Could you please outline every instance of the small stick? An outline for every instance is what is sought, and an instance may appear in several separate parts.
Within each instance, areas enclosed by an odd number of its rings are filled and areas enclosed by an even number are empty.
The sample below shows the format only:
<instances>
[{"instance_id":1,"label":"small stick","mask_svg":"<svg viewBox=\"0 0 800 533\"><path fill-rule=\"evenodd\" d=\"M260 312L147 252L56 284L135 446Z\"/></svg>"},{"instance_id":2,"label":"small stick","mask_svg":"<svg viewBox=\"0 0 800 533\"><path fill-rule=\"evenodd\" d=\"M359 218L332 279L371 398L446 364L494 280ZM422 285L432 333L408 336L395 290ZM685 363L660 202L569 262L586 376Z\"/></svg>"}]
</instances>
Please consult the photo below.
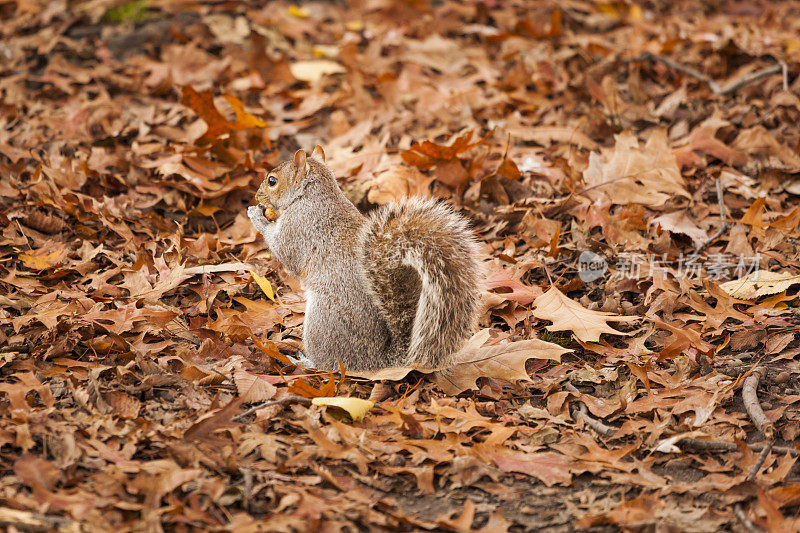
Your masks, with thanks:
<instances>
[{"instance_id":1,"label":"small stick","mask_svg":"<svg viewBox=\"0 0 800 533\"><path fill-rule=\"evenodd\" d=\"M707 83L715 94L719 94L720 88L718 84L708 76L693 68L676 62L668 58L658 56L650 52L645 52L640 55L628 61L637 62L648 60L661 63L673 69L684 73L703 82Z\"/></svg>"},{"instance_id":2,"label":"small stick","mask_svg":"<svg viewBox=\"0 0 800 533\"><path fill-rule=\"evenodd\" d=\"M747 518L739 502L734 507L734 514L741 523L744 528L750 533L759 533L759 529Z\"/></svg>"},{"instance_id":3,"label":"small stick","mask_svg":"<svg viewBox=\"0 0 800 533\"><path fill-rule=\"evenodd\" d=\"M699 71L691 67L676 62L668 58L658 56L650 52L645 52L632 59L628 60L630 62L639 62L647 60L661 63L673 69L684 73L707 84L714 94L722 96L732 93L744 86L752 83L768 76L783 72L783 80L784 90L788 90L788 72L785 63L763 68L757 71L750 73L730 82L723 87L706 75Z\"/></svg>"},{"instance_id":4,"label":"small stick","mask_svg":"<svg viewBox=\"0 0 800 533\"><path fill-rule=\"evenodd\" d=\"M725 95L734 92L740 88L768 76L782 72L783 68L780 64L777 64L751 73L731 82L717 91L714 92L719 95Z\"/></svg>"},{"instance_id":5,"label":"small stick","mask_svg":"<svg viewBox=\"0 0 800 533\"><path fill-rule=\"evenodd\" d=\"M748 481L754 480L757 474L760 470L764 463L772 448L773 441L768 441L763 447L756 461L746 479Z\"/></svg>"},{"instance_id":6,"label":"small stick","mask_svg":"<svg viewBox=\"0 0 800 533\"><path fill-rule=\"evenodd\" d=\"M695 248L695 253L699 253L709 245L723 235L728 230L729 225L726 219L723 195L723 190L720 178L716 178L716 190L721 222L719 230L712 236Z\"/></svg>"},{"instance_id":7,"label":"small stick","mask_svg":"<svg viewBox=\"0 0 800 533\"><path fill-rule=\"evenodd\" d=\"M605 437L608 436L617 430L592 417L588 414L588 410L586 406L583 402L578 402L578 409L572 410L572 415L575 420L581 420L598 434ZM564 389L574 394L582 394L575 386L570 383L566 383Z\"/></svg>"},{"instance_id":8,"label":"small stick","mask_svg":"<svg viewBox=\"0 0 800 533\"><path fill-rule=\"evenodd\" d=\"M689 438L685 438L676 442L677 445L690 448L699 451L739 451L735 443L715 441L708 441ZM771 451L780 454L791 454L789 455L800 457L800 449L792 448L781 446L770 446ZM759 452L768 446L762 443L756 443L747 445L751 450Z\"/></svg>"},{"instance_id":9,"label":"small stick","mask_svg":"<svg viewBox=\"0 0 800 533\"><path fill-rule=\"evenodd\" d=\"M762 409L759 402L756 391L759 381L767 373L763 367L756 367L745 380L742 389L742 397L748 414L756 427L765 437L769 441L774 440L774 435L775 429L771 421L767 418Z\"/></svg>"},{"instance_id":10,"label":"small stick","mask_svg":"<svg viewBox=\"0 0 800 533\"><path fill-rule=\"evenodd\" d=\"M244 488L244 506L245 510L249 512L251 504L251 497L253 482L253 474L251 468L243 468Z\"/></svg>"},{"instance_id":11,"label":"small stick","mask_svg":"<svg viewBox=\"0 0 800 533\"><path fill-rule=\"evenodd\" d=\"M783 88L784 92L789 90L788 79L788 67L784 60L780 60L779 63L781 67L782 71L782 76Z\"/></svg>"},{"instance_id":12,"label":"small stick","mask_svg":"<svg viewBox=\"0 0 800 533\"><path fill-rule=\"evenodd\" d=\"M261 409L274 405L285 405L294 402L306 405L311 405L311 399L295 395L291 395L281 399L268 401L256 405L233 417L232 421L239 421L248 415Z\"/></svg>"}]
</instances>

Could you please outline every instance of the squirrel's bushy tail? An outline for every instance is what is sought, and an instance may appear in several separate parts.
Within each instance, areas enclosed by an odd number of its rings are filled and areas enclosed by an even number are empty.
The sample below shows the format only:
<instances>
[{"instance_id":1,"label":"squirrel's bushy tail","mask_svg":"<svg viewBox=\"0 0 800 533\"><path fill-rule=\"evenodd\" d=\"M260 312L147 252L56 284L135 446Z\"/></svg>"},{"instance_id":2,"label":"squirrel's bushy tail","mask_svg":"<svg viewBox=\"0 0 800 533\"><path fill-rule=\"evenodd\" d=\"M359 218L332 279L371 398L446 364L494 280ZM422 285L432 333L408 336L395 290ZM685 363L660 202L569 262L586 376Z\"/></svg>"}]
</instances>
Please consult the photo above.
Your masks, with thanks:
<instances>
[{"instance_id":1,"label":"squirrel's bushy tail","mask_svg":"<svg viewBox=\"0 0 800 533\"><path fill-rule=\"evenodd\" d=\"M482 271L477 242L465 219L444 203L416 198L409 198L380 207L371 216L362 236L364 259L367 277L374 295L385 317L392 336L391 346L387 347L397 365L418 364L424 367L445 367L474 331L480 309Z\"/></svg>"}]
</instances>

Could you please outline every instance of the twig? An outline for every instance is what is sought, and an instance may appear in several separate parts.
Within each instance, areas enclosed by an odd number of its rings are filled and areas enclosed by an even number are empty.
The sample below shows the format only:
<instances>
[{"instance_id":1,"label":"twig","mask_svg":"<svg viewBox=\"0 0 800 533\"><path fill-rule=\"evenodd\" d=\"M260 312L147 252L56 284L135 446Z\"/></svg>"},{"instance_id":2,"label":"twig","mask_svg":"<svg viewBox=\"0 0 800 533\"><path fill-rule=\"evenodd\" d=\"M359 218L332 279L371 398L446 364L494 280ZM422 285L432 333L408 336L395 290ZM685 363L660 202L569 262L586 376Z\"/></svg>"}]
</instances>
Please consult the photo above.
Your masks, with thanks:
<instances>
[{"instance_id":1,"label":"twig","mask_svg":"<svg viewBox=\"0 0 800 533\"><path fill-rule=\"evenodd\" d=\"M767 67L743 76L737 80L732 81L715 93L719 95L725 95L734 92L740 88L768 76L782 72L783 68L780 64L779 64Z\"/></svg>"},{"instance_id":2,"label":"twig","mask_svg":"<svg viewBox=\"0 0 800 533\"><path fill-rule=\"evenodd\" d=\"M768 441L774 440L775 429L771 421L767 418L762 409L759 402L756 391L759 381L766 373L764 367L756 367L744 381L742 392L742 396L746 410L757 429L763 434Z\"/></svg>"},{"instance_id":3,"label":"twig","mask_svg":"<svg viewBox=\"0 0 800 533\"><path fill-rule=\"evenodd\" d=\"M785 63L763 68L757 71L750 73L730 82L722 87L715 81L708 76L693 68L679 63L667 58L659 56L649 52L645 52L634 58L627 61L632 62L641 62L647 60L661 63L675 70L682 72L707 84L714 94L723 96L732 93L744 86L771 75L784 72L784 89L788 88L788 73Z\"/></svg>"},{"instance_id":4,"label":"twig","mask_svg":"<svg viewBox=\"0 0 800 533\"><path fill-rule=\"evenodd\" d=\"M760 531L746 516L742 507L740 503L737 503L734 507L734 514L741 523L744 528L750 533L759 533Z\"/></svg>"},{"instance_id":5,"label":"twig","mask_svg":"<svg viewBox=\"0 0 800 533\"><path fill-rule=\"evenodd\" d=\"M738 451L738 447L735 443L715 441L708 441L689 438L685 438L676 442L676 445L691 448L698 451ZM800 457L800 449L778 446L770 446L771 451L780 454L788 454ZM755 443L747 445L751 450L759 452L768 446L762 443Z\"/></svg>"},{"instance_id":6,"label":"twig","mask_svg":"<svg viewBox=\"0 0 800 533\"><path fill-rule=\"evenodd\" d=\"M788 67L784 60L780 60L779 63L781 67L782 71L782 76L783 88L784 92L789 90L788 77Z\"/></svg>"},{"instance_id":7,"label":"twig","mask_svg":"<svg viewBox=\"0 0 800 533\"><path fill-rule=\"evenodd\" d=\"M725 208L723 196L723 190L720 178L716 178L716 190L718 203L720 214L720 221L721 221L719 230L712 236L695 248L695 253L699 253L709 245L723 235L728 230L729 225L726 219Z\"/></svg>"},{"instance_id":8,"label":"twig","mask_svg":"<svg viewBox=\"0 0 800 533\"><path fill-rule=\"evenodd\" d=\"M263 402L252 407L233 417L232 421L239 421L248 415L261 409L274 405L283 405L295 402L305 405L311 405L311 399L295 395L291 395L280 399Z\"/></svg>"},{"instance_id":9,"label":"twig","mask_svg":"<svg viewBox=\"0 0 800 533\"><path fill-rule=\"evenodd\" d=\"M764 463L772 448L773 441L768 441L763 447L756 461L746 479L750 481L754 480L757 474L760 470Z\"/></svg>"},{"instance_id":10,"label":"twig","mask_svg":"<svg viewBox=\"0 0 800 533\"><path fill-rule=\"evenodd\" d=\"M253 482L253 474L251 468L243 468L244 486L244 506L245 510L249 512L251 503L251 497Z\"/></svg>"},{"instance_id":11,"label":"twig","mask_svg":"<svg viewBox=\"0 0 800 533\"><path fill-rule=\"evenodd\" d=\"M572 415L575 420L580 420L597 433L602 436L607 437L617 430L592 417L588 414L588 410L585 404L579 401L578 404L578 408L572 411ZM570 383L565 383L564 389L574 394L581 394L579 390Z\"/></svg>"},{"instance_id":12,"label":"twig","mask_svg":"<svg viewBox=\"0 0 800 533\"><path fill-rule=\"evenodd\" d=\"M707 83L715 94L719 94L720 86L712 79L694 68L680 64L668 58L658 56L650 52L645 52L634 58L629 61L634 62L641 62L648 60L661 63L673 69L684 73L703 82Z\"/></svg>"}]
</instances>

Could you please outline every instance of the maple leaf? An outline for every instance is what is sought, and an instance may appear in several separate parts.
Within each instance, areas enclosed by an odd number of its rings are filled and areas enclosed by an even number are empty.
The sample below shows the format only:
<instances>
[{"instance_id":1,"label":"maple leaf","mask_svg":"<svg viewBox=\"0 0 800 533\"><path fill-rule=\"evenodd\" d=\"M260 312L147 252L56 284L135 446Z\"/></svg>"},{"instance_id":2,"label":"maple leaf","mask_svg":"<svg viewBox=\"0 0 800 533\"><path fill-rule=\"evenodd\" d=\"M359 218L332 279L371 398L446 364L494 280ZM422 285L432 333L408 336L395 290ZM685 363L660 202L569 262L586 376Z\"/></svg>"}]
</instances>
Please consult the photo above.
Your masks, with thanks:
<instances>
[{"instance_id":1,"label":"maple leaf","mask_svg":"<svg viewBox=\"0 0 800 533\"><path fill-rule=\"evenodd\" d=\"M553 286L546 292L534 301L533 315L537 318L552 321L553 325L545 327L550 331L560 331L571 330L581 342L598 342L601 334L606 333L618 335L629 335L629 333L621 332L610 327L607 322L632 322L640 319L636 316L623 316L610 313L589 310L569 298Z\"/></svg>"},{"instance_id":2,"label":"maple leaf","mask_svg":"<svg viewBox=\"0 0 800 533\"><path fill-rule=\"evenodd\" d=\"M601 153L592 152L589 157L589 164L583 175L587 187L586 195L594 199L604 196L614 204L636 203L648 206L660 206L675 195L690 198L675 158L667 144L666 132L660 129L651 135L642 149L633 134L627 131L615 136L616 143L614 149L601 149Z\"/></svg>"}]
</instances>

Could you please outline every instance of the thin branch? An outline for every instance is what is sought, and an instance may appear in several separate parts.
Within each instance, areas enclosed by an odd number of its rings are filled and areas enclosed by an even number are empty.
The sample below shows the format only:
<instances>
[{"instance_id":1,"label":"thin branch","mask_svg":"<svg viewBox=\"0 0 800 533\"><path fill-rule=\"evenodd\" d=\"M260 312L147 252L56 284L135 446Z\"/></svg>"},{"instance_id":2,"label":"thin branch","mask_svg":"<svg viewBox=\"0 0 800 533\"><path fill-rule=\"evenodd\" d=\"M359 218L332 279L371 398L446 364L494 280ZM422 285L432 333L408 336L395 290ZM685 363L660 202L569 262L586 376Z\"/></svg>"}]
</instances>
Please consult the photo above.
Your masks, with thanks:
<instances>
[{"instance_id":1,"label":"thin branch","mask_svg":"<svg viewBox=\"0 0 800 533\"><path fill-rule=\"evenodd\" d=\"M767 418L762 409L758 399L756 391L759 381L766 373L764 367L758 367L753 370L749 376L745 379L742 390L742 396L746 410L757 429L763 434L768 441L774 440L775 428L771 421Z\"/></svg>"},{"instance_id":2,"label":"thin branch","mask_svg":"<svg viewBox=\"0 0 800 533\"><path fill-rule=\"evenodd\" d=\"M609 436L616 431L616 428L607 425L589 415L586 405L583 402L577 401L578 407L579 408L572 410L572 415L575 420L580 420L593 430L600 435L605 437ZM574 394L582 394L575 386L570 383L565 383L564 389Z\"/></svg>"},{"instance_id":3,"label":"thin branch","mask_svg":"<svg viewBox=\"0 0 800 533\"><path fill-rule=\"evenodd\" d=\"M699 253L709 245L723 235L729 229L729 225L726 219L725 208L723 196L724 191L723 190L720 178L716 178L716 191L720 216L720 221L721 221L719 230L712 236L695 248L695 253Z\"/></svg>"},{"instance_id":4,"label":"thin branch","mask_svg":"<svg viewBox=\"0 0 800 533\"><path fill-rule=\"evenodd\" d=\"M784 73L784 89L788 88L788 73L785 63L770 66L745 75L733 80L722 87L715 81L708 76L697 70L689 66L677 62L665 57L658 56L649 52L645 52L634 58L627 61L632 62L640 62L648 60L663 64L673 69L684 73L707 84L714 94L722 96L732 93L745 86L768 76L779 73Z\"/></svg>"},{"instance_id":5,"label":"thin branch","mask_svg":"<svg viewBox=\"0 0 800 533\"><path fill-rule=\"evenodd\" d=\"M754 480L757 474L760 470L764 463L772 448L773 441L768 441L764 446L761 451L756 461L746 479L750 481Z\"/></svg>"},{"instance_id":6,"label":"thin branch","mask_svg":"<svg viewBox=\"0 0 800 533\"><path fill-rule=\"evenodd\" d=\"M729 451L734 452L739 450L736 443L716 441L708 441L689 438L685 438L676 442L677 445L699 451ZM771 451L783 455L788 454L793 456L800 457L800 449L781 446L770 446ZM756 443L747 445L750 449L757 452L761 452L767 446L763 443Z\"/></svg>"},{"instance_id":7,"label":"thin branch","mask_svg":"<svg viewBox=\"0 0 800 533\"><path fill-rule=\"evenodd\" d=\"M709 86L715 94L719 94L720 90L720 86L711 78L699 71L693 68L676 62L668 58L664 57L658 56L650 52L645 52L640 55L630 60L632 62L641 62L648 60L661 63L673 69L684 73L709 85Z\"/></svg>"},{"instance_id":8,"label":"thin branch","mask_svg":"<svg viewBox=\"0 0 800 533\"><path fill-rule=\"evenodd\" d=\"M788 67L785 61L781 60L779 61L782 71L782 76L783 88L784 92L789 90L788 77Z\"/></svg>"},{"instance_id":9,"label":"thin branch","mask_svg":"<svg viewBox=\"0 0 800 533\"><path fill-rule=\"evenodd\" d=\"M768 76L782 72L782 66L779 64L764 68L743 76L740 78L729 83L718 91L714 91L717 95L725 95L734 92L744 86L757 81Z\"/></svg>"},{"instance_id":10,"label":"thin branch","mask_svg":"<svg viewBox=\"0 0 800 533\"><path fill-rule=\"evenodd\" d=\"M742 507L740 503L737 503L734 507L734 514L748 533L759 533L760 531L746 516Z\"/></svg>"},{"instance_id":11,"label":"thin branch","mask_svg":"<svg viewBox=\"0 0 800 533\"><path fill-rule=\"evenodd\" d=\"M311 399L295 395L291 395L281 399L268 401L256 405L233 417L232 421L240 421L248 415L261 409L274 405L283 405L291 403L299 403L305 405L311 405Z\"/></svg>"}]
</instances>

